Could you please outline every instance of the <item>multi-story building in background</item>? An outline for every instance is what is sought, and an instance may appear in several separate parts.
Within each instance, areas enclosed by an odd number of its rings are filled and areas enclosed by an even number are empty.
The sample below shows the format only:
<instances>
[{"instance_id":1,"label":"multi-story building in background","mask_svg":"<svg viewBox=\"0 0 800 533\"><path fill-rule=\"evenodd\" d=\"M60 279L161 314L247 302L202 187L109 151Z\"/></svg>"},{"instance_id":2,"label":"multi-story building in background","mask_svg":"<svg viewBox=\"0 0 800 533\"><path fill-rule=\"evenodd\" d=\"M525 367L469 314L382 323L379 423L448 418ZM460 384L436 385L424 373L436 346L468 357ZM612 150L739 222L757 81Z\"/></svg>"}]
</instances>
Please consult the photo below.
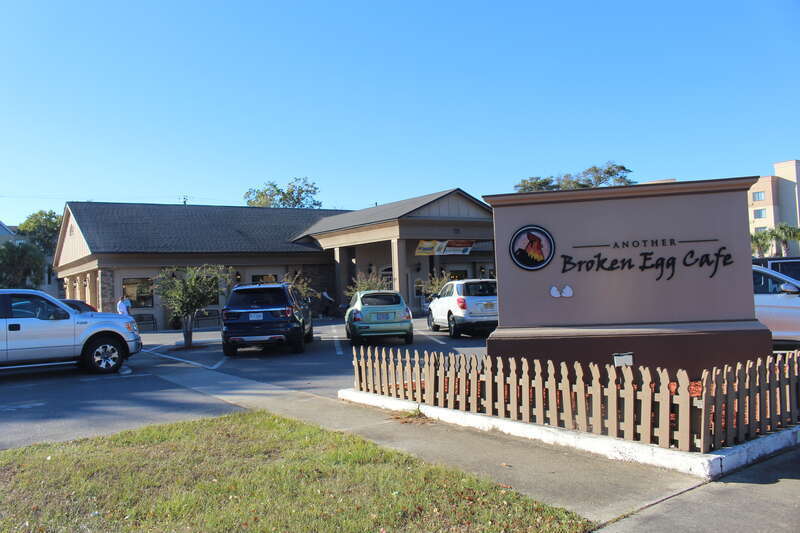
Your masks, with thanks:
<instances>
[{"instance_id":1,"label":"multi-story building in background","mask_svg":"<svg viewBox=\"0 0 800 533\"><path fill-rule=\"evenodd\" d=\"M798 179L800 175L800 160L790 160L774 164L774 175L762 176L750 189L748 193L748 205L750 228L751 233L766 231L773 228L780 223L785 223L798 228L800 220L800 202L798 198ZM800 255L800 248L797 242L790 242L790 255ZM770 254L776 253L774 244Z\"/></svg>"}]
</instances>

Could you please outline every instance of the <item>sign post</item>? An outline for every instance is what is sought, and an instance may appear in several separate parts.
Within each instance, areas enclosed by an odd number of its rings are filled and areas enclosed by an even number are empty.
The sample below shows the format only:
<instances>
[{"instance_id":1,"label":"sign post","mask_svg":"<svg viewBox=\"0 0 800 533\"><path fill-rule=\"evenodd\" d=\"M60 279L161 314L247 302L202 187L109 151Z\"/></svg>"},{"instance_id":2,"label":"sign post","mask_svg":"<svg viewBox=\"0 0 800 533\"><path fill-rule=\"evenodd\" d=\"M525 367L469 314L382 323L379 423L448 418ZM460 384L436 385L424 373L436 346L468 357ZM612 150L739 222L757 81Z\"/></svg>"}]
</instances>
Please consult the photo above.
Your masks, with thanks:
<instances>
[{"instance_id":1,"label":"sign post","mask_svg":"<svg viewBox=\"0 0 800 533\"><path fill-rule=\"evenodd\" d=\"M768 355L772 350L770 331L755 319L746 192L757 178L726 179L535 193L495 195L483 197L494 209L499 315L499 327L486 341L489 355L511 356L524 355L545 359L620 364L622 353L626 364L687 370L694 379L703 368Z\"/></svg>"}]
</instances>

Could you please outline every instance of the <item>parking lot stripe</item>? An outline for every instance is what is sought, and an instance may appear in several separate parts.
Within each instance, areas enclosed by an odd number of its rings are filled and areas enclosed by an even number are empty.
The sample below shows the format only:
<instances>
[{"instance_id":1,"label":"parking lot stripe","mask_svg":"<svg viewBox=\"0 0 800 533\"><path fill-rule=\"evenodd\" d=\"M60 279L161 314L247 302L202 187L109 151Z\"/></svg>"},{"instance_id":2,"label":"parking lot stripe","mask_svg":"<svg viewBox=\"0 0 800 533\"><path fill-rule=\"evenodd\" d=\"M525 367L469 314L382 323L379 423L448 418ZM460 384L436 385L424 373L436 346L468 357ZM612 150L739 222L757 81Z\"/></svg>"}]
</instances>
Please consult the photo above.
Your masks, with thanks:
<instances>
[{"instance_id":1,"label":"parking lot stripe","mask_svg":"<svg viewBox=\"0 0 800 533\"><path fill-rule=\"evenodd\" d=\"M164 354L147 349L142 349L142 351L161 357L181 362L202 368L210 370L214 370L214 367L208 366L203 364L188 360L177 357Z\"/></svg>"},{"instance_id":2,"label":"parking lot stripe","mask_svg":"<svg viewBox=\"0 0 800 533\"><path fill-rule=\"evenodd\" d=\"M344 355L344 353L342 347L341 342L338 338L334 338L334 343L337 356L338 355Z\"/></svg>"},{"instance_id":3,"label":"parking lot stripe","mask_svg":"<svg viewBox=\"0 0 800 533\"><path fill-rule=\"evenodd\" d=\"M443 345L447 344L446 342L422 332L422 331L419 330L415 330L415 333L417 333L439 344Z\"/></svg>"},{"instance_id":4,"label":"parking lot stripe","mask_svg":"<svg viewBox=\"0 0 800 533\"><path fill-rule=\"evenodd\" d=\"M218 369L226 360L226 358L223 358L214 365L209 368L213 369Z\"/></svg>"}]
</instances>

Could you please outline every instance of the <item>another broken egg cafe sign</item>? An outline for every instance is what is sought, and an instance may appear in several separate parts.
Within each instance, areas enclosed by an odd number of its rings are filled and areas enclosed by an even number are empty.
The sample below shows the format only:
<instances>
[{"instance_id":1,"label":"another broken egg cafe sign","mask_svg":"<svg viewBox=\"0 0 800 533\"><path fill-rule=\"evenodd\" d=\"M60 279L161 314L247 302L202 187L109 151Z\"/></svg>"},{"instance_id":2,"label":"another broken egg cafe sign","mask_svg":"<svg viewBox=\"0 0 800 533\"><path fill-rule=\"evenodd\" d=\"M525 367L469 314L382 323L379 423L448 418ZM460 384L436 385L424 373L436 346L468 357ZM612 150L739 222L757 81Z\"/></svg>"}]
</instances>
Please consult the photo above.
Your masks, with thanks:
<instances>
[{"instance_id":1,"label":"another broken egg cafe sign","mask_svg":"<svg viewBox=\"0 0 800 533\"><path fill-rule=\"evenodd\" d=\"M674 237L625 239L597 243L581 243L571 246L570 253L559 253L560 273L635 272L653 272L656 281L671 280L676 277L681 269L700 269L710 278L714 278L721 270L734 264L733 253L717 239L681 239ZM548 265L555 256L556 244L549 231L538 225L528 225L517 230L510 241L509 248L513 262L523 270L539 270Z\"/></svg>"}]
</instances>

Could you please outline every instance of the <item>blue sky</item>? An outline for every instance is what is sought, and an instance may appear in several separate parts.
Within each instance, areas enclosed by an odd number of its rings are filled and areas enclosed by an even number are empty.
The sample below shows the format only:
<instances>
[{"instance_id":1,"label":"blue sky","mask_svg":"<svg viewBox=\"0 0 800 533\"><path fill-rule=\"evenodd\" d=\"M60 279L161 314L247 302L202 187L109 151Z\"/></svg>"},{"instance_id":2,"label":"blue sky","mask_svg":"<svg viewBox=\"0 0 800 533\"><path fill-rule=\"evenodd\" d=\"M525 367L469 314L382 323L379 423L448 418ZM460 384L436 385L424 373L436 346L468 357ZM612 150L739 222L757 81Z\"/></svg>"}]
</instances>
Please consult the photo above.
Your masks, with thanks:
<instances>
[{"instance_id":1,"label":"blue sky","mask_svg":"<svg viewBox=\"0 0 800 533\"><path fill-rule=\"evenodd\" d=\"M63 210L65 200L177 203L184 193L192 204L243 204L243 192L266 181L306 176L317 182L324 207L358 208L458 186L475 195L509 192L524 177L575 171L610 160L629 166L639 181L664 178L695 179L771 174L773 162L800 158L800 3L794 1L737 2L341 2L0 2L0 221L15 225L37 209Z\"/></svg>"}]
</instances>

